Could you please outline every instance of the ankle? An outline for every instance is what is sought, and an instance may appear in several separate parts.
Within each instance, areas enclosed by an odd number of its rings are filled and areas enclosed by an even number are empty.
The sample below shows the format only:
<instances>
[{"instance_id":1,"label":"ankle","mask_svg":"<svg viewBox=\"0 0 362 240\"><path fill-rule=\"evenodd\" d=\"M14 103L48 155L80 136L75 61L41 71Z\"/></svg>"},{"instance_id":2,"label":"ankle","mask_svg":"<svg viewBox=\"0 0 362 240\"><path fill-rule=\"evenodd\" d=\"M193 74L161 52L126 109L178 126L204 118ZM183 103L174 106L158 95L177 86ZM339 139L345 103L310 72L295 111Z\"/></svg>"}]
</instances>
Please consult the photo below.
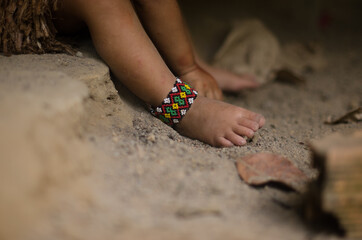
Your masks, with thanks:
<instances>
[{"instance_id":1,"label":"ankle","mask_svg":"<svg viewBox=\"0 0 362 240\"><path fill-rule=\"evenodd\" d=\"M199 69L201 68L195 63L193 64L183 68L178 72L178 76L181 78L190 73L198 70Z\"/></svg>"},{"instance_id":2,"label":"ankle","mask_svg":"<svg viewBox=\"0 0 362 240\"><path fill-rule=\"evenodd\" d=\"M155 106L151 106L150 110L152 115L153 115L168 125L175 128L179 124L182 119L188 112L197 97L198 93L187 84L183 82L178 78L177 78L175 83L173 87L167 96L163 101L161 105Z\"/></svg>"}]
</instances>

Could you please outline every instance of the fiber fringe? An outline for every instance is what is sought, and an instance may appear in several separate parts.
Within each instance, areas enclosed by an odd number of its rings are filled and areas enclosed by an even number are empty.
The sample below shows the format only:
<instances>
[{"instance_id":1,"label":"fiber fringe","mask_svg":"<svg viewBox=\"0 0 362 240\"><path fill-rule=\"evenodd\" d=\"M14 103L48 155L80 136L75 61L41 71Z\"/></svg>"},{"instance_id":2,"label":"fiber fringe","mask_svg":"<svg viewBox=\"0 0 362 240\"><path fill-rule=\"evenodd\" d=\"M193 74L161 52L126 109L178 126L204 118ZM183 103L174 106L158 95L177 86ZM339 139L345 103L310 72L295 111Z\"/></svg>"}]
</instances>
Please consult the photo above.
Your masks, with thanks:
<instances>
[{"instance_id":1,"label":"fiber fringe","mask_svg":"<svg viewBox=\"0 0 362 240\"><path fill-rule=\"evenodd\" d=\"M8 56L12 54L28 54L33 53L37 54L52 53L67 53L73 55L75 54L75 50L70 46L55 39L56 32L57 32L52 21L52 11L57 9L58 0L0 0L0 52Z\"/></svg>"}]
</instances>

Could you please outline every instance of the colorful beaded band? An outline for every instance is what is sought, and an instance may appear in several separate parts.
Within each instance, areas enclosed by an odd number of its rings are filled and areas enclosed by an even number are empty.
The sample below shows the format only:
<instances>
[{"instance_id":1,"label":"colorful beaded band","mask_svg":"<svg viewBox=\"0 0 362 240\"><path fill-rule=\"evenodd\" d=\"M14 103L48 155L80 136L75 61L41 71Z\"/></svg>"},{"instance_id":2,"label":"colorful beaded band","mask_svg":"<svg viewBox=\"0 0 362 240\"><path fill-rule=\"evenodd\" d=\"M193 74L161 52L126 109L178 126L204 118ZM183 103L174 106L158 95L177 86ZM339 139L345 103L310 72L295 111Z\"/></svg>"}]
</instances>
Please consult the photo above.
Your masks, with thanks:
<instances>
[{"instance_id":1,"label":"colorful beaded band","mask_svg":"<svg viewBox=\"0 0 362 240\"><path fill-rule=\"evenodd\" d=\"M190 108L197 96L197 91L193 89L187 84L183 82L178 78L176 78L176 82L167 97L163 101L161 105L157 107L151 107L150 110L151 114L158 118L165 123L174 128L176 124L180 122L182 118Z\"/></svg>"}]
</instances>

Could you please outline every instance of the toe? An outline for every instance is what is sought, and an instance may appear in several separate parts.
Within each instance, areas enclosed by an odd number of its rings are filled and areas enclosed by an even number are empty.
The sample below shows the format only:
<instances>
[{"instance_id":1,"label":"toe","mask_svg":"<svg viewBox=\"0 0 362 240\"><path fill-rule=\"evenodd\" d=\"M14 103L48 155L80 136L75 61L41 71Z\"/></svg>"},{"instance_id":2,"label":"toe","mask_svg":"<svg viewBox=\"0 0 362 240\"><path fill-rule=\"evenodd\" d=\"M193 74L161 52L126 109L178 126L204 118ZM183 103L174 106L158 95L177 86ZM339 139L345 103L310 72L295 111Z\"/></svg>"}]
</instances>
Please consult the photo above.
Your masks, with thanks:
<instances>
[{"instance_id":1,"label":"toe","mask_svg":"<svg viewBox=\"0 0 362 240\"><path fill-rule=\"evenodd\" d=\"M241 136L233 132L231 133L230 133L226 136L226 140L227 139L233 143L234 145L238 146L242 146L246 144L246 140Z\"/></svg>"},{"instance_id":2,"label":"toe","mask_svg":"<svg viewBox=\"0 0 362 240\"><path fill-rule=\"evenodd\" d=\"M248 75L244 75L242 76L243 80L242 81L238 81L239 85L240 90L241 89L248 88L255 88L260 87L260 83L258 83L255 76Z\"/></svg>"},{"instance_id":3,"label":"toe","mask_svg":"<svg viewBox=\"0 0 362 240\"><path fill-rule=\"evenodd\" d=\"M252 138L253 137L255 132L251 129L240 125L238 126L233 129L235 133L242 136L246 136L250 138Z\"/></svg>"},{"instance_id":4,"label":"toe","mask_svg":"<svg viewBox=\"0 0 362 240\"><path fill-rule=\"evenodd\" d=\"M233 142L232 142L229 140L223 137L221 137L217 139L213 145L217 147L230 147L234 146Z\"/></svg>"},{"instance_id":5,"label":"toe","mask_svg":"<svg viewBox=\"0 0 362 240\"><path fill-rule=\"evenodd\" d=\"M246 118L241 118L239 121L239 125L246 127L253 130L253 131L257 131L259 128L259 123Z\"/></svg>"},{"instance_id":6,"label":"toe","mask_svg":"<svg viewBox=\"0 0 362 240\"><path fill-rule=\"evenodd\" d=\"M259 121L261 117L261 115L257 113L247 110L243 109L245 110L242 114L243 117L253 121L259 122Z\"/></svg>"},{"instance_id":7,"label":"toe","mask_svg":"<svg viewBox=\"0 0 362 240\"><path fill-rule=\"evenodd\" d=\"M254 121L259 124L258 128L261 128L265 123L265 118L260 114L254 113L252 112L247 115L245 117L252 121Z\"/></svg>"},{"instance_id":8,"label":"toe","mask_svg":"<svg viewBox=\"0 0 362 240\"><path fill-rule=\"evenodd\" d=\"M262 115L259 121L259 128L263 127L265 125L265 121L266 121L264 117Z\"/></svg>"}]
</instances>

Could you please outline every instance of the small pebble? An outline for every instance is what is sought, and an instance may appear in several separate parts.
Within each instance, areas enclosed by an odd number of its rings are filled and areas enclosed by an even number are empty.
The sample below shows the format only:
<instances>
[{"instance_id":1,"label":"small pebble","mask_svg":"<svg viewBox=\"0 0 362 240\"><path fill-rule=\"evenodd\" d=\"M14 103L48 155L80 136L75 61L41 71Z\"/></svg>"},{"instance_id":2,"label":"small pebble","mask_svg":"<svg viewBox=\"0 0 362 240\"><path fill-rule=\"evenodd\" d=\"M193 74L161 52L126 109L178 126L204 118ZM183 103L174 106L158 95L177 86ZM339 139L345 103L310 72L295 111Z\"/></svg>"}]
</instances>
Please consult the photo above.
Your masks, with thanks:
<instances>
[{"instance_id":1,"label":"small pebble","mask_svg":"<svg viewBox=\"0 0 362 240\"><path fill-rule=\"evenodd\" d=\"M77 57L83 58L84 57L82 52L78 51L76 54Z\"/></svg>"},{"instance_id":2,"label":"small pebble","mask_svg":"<svg viewBox=\"0 0 362 240\"><path fill-rule=\"evenodd\" d=\"M154 143L156 140L156 138L154 134L149 134L147 138L148 141Z\"/></svg>"}]
</instances>

